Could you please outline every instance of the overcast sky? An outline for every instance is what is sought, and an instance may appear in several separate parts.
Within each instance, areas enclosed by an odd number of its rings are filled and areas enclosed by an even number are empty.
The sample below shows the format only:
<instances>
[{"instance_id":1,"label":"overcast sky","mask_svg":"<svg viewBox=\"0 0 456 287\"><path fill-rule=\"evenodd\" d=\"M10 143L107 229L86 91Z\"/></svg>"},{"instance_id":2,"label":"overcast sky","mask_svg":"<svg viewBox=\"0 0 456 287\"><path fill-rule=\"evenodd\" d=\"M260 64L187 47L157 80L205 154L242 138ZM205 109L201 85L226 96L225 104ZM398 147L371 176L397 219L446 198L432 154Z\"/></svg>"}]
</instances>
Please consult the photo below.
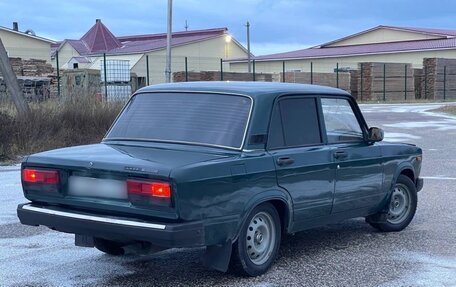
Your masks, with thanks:
<instances>
[{"instance_id":1,"label":"overcast sky","mask_svg":"<svg viewBox=\"0 0 456 287\"><path fill-rule=\"evenodd\" d=\"M326 42L379 25L389 25L456 29L456 1L446 0L309 0L174 0L173 31L183 31L186 19L190 29L201 29L217 27L227 27L234 37L244 44L246 40L244 23L248 20L251 24L251 33L252 53L258 55L295 50ZM78 39L94 24L96 17L100 19L116 36L137 34L166 32L166 0L133 0L129 1L111 0L107 1L95 0L79 0L75 1L57 0L0 0L0 26L11 27L13 21L18 21L20 30L33 29L37 35L57 40L68 39Z\"/></svg>"}]
</instances>

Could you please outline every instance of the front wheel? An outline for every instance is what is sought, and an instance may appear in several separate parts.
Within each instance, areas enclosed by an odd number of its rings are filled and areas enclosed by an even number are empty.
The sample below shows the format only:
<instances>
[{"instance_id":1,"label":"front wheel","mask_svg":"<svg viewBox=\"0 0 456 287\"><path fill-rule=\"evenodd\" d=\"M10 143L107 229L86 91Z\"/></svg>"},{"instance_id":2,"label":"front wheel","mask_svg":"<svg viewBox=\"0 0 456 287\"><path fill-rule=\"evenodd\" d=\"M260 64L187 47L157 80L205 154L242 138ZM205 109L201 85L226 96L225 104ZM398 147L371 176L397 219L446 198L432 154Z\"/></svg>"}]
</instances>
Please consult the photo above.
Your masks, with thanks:
<instances>
[{"instance_id":1,"label":"front wheel","mask_svg":"<svg viewBox=\"0 0 456 287\"><path fill-rule=\"evenodd\" d=\"M399 175L399 176L394 187L388 207L388 212L386 215L386 220L382 222L369 223L374 227L382 231L388 232L395 231L401 231L409 225L415 214L417 206L417 193L415 185L411 179L404 175Z\"/></svg>"},{"instance_id":2,"label":"front wheel","mask_svg":"<svg viewBox=\"0 0 456 287\"><path fill-rule=\"evenodd\" d=\"M269 203L265 203L254 208L243 225L238 239L233 246L233 250L231 262L231 270L239 274L246 276L257 276L266 272L271 266L277 256L281 238L281 229L280 218L274 206Z\"/></svg>"}]
</instances>

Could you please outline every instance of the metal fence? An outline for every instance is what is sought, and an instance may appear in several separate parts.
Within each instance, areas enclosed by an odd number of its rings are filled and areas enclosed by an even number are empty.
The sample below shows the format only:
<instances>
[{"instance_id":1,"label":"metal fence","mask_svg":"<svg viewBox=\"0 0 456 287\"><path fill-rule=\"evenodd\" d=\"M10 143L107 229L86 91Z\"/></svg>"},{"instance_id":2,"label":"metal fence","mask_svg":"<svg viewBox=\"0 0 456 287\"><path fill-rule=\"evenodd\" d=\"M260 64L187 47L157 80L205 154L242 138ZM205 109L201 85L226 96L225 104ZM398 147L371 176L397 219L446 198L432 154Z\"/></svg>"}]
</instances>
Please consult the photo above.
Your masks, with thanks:
<instances>
[{"instance_id":1,"label":"metal fence","mask_svg":"<svg viewBox=\"0 0 456 287\"><path fill-rule=\"evenodd\" d=\"M353 62L336 59L273 61L251 61L251 73L246 62L224 60L220 58L172 54L172 82L193 81L261 81L299 83L323 85L342 89L352 94L360 101L400 101L423 100L456 100L456 59L423 59L423 65L418 66L406 63L377 62ZM144 55L126 55L122 56L105 54L87 57L75 56L62 52L53 54L49 60L14 57L10 59L24 93L29 101L41 101L50 98L59 98L89 96L104 101L126 101L129 95L141 87L165 82L165 55L148 54ZM5 98L7 91L0 77L0 100Z\"/></svg>"},{"instance_id":2,"label":"metal fence","mask_svg":"<svg viewBox=\"0 0 456 287\"><path fill-rule=\"evenodd\" d=\"M85 95L96 96L102 100L111 101L123 101L127 99L131 93L142 87L149 85L163 83L165 82L165 56L159 56L145 55L142 57L127 56L123 57L105 54L98 56L91 56L90 62L85 59L76 59L67 61L67 64L61 66L61 56L56 52L54 59L54 63L59 63L60 69L56 70L56 97L69 97ZM174 74L183 72L187 75L196 71L215 71L226 70L229 68L229 64L218 58L208 57L196 57L174 56L172 60L172 73ZM82 60L85 63L77 62Z\"/></svg>"}]
</instances>

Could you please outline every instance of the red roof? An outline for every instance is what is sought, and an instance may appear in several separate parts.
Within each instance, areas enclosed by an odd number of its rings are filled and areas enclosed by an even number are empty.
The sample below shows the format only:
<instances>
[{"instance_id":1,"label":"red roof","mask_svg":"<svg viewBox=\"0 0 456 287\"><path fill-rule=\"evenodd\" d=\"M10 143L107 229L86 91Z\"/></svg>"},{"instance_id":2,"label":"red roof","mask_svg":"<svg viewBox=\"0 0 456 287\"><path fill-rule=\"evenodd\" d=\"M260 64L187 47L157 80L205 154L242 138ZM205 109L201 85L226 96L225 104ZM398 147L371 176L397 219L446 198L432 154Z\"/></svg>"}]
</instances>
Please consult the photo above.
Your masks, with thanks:
<instances>
[{"instance_id":1,"label":"red roof","mask_svg":"<svg viewBox=\"0 0 456 287\"><path fill-rule=\"evenodd\" d=\"M53 49L60 49L66 43L70 44L80 55L84 56L104 53L111 55L129 54L142 53L166 48L166 33L138 35L125 36L115 37L101 21L97 20L95 25L79 40L65 40ZM224 27L222 28L216 28L200 30L195 30L176 32L172 32L172 46L178 46L200 41L222 36L227 33L228 29Z\"/></svg>"},{"instance_id":2,"label":"red roof","mask_svg":"<svg viewBox=\"0 0 456 287\"><path fill-rule=\"evenodd\" d=\"M224 28L216 28L199 30L195 30L175 32L171 33L173 38L177 38L195 36L207 36L222 35L227 32L228 28L222 27ZM155 34L147 34L139 35L123 36L117 37L121 42L134 41L156 40L161 39L166 39L167 35L166 33L159 33Z\"/></svg>"},{"instance_id":3,"label":"red roof","mask_svg":"<svg viewBox=\"0 0 456 287\"><path fill-rule=\"evenodd\" d=\"M259 56L255 57L255 60L261 61L262 60L277 60L298 59L332 57L351 56L369 54L376 54L398 52L406 52L424 50L449 49L456 49L456 38L451 38L449 39L423 40L413 41L394 42L369 44L345 46L334 47L312 48L305 49L282 53Z\"/></svg>"},{"instance_id":4,"label":"red roof","mask_svg":"<svg viewBox=\"0 0 456 287\"><path fill-rule=\"evenodd\" d=\"M117 39L101 21L102 20L97 19L95 24L80 40L87 46L89 51L93 53L94 52L105 52L122 46L121 42Z\"/></svg>"},{"instance_id":5,"label":"red roof","mask_svg":"<svg viewBox=\"0 0 456 287\"><path fill-rule=\"evenodd\" d=\"M378 26L371 29L314 47L287 52L258 56L254 59L258 61L277 60L304 59L338 57L372 54L380 54L430 50L456 49L456 30L444 29L414 28L410 27ZM363 44L342 46L328 46L328 45L362 34L381 28L408 31L436 36L439 38L420 40L398 41L367 44ZM233 60L235 61L245 62L246 59Z\"/></svg>"},{"instance_id":6,"label":"red roof","mask_svg":"<svg viewBox=\"0 0 456 287\"><path fill-rule=\"evenodd\" d=\"M456 30L452 29L443 29L427 28L407 27L389 26L381 25L377 27L380 28L387 28L408 31L421 33L426 34L432 34L446 36L456 36Z\"/></svg>"},{"instance_id":7,"label":"red roof","mask_svg":"<svg viewBox=\"0 0 456 287\"><path fill-rule=\"evenodd\" d=\"M356 37L373 31L381 29L385 29L399 31L416 33L430 36L440 38L451 38L456 36L456 30L442 29L424 28L408 27L388 26L384 25L380 25L375 27L338 39L316 46L317 48L325 47L338 42Z\"/></svg>"}]
</instances>

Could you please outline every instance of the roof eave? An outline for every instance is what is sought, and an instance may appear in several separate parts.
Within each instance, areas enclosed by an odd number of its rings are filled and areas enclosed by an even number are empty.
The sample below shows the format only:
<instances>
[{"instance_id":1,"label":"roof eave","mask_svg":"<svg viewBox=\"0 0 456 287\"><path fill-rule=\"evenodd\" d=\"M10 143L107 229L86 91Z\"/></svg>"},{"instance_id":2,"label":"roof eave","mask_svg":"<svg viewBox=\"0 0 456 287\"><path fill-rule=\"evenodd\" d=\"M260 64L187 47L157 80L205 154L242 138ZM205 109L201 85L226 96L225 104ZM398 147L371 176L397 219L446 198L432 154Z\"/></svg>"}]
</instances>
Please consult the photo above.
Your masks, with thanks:
<instances>
[{"instance_id":1,"label":"roof eave","mask_svg":"<svg viewBox=\"0 0 456 287\"><path fill-rule=\"evenodd\" d=\"M162 47L148 50L134 52L130 52L110 53L108 50L106 53L107 56L127 55L132 54L143 54L167 49L166 48L166 46ZM191 41L183 43L177 44L172 45L172 48L177 47L179 47L187 45L205 41L225 36L226 35L215 35L217 36L213 36L201 39ZM89 56L93 57L103 55L103 53L98 53L94 54L88 54L83 56Z\"/></svg>"},{"instance_id":2,"label":"roof eave","mask_svg":"<svg viewBox=\"0 0 456 287\"><path fill-rule=\"evenodd\" d=\"M323 48L333 44L347 40L376 30L382 29L386 29L398 31L403 31L408 32L425 35L436 36L444 38L454 38L455 36L450 35L441 33L437 33L427 32L416 30L401 27L387 26L383 25L379 25L379 26L374 27L360 32L343 37L335 40L311 47L309 48Z\"/></svg>"},{"instance_id":3,"label":"roof eave","mask_svg":"<svg viewBox=\"0 0 456 287\"><path fill-rule=\"evenodd\" d=\"M369 55L384 54L403 53L407 53L427 51L451 50L456 50L456 47L447 47L445 48L439 48L417 49L405 50L395 51L377 52L363 53L347 54L335 55L319 56L297 57L272 58L264 59L255 59L256 62L280 61L302 60L313 59L335 58L344 57L351 57ZM246 60L232 60L226 61L232 63L245 63L249 60L245 59Z\"/></svg>"},{"instance_id":4,"label":"roof eave","mask_svg":"<svg viewBox=\"0 0 456 287\"><path fill-rule=\"evenodd\" d=\"M185 35L185 33L189 34L201 32L208 32L212 31L214 32L218 31L220 32L224 32L228 31L228 27L223 27L219 28L205 29L197 30L183 31L175 32L171 33L176 36ZM166 37L166 33L159 33L155 34L143 34L135 35L127 36L129 35L116 37L122 42L123 41L131 41L126 39L129 39L127 38L140 37L145 37L143 38L152 37Z\"/></svg>"},{"instance_id":5,"label":"roof eave","mask_svg":"<svg viewBox=\"0 0 456 287\"><path fill-rule=\"evenodd\" d=\"M34 35L27 34L19 31L16 31L12 29L6 27L0 26L0 29L5 31L9 32L23 36L29 37L34 39L50 43L50 44L54 44L57 43L56 41L42 37Z\"/></svg>"}]
</instances>

